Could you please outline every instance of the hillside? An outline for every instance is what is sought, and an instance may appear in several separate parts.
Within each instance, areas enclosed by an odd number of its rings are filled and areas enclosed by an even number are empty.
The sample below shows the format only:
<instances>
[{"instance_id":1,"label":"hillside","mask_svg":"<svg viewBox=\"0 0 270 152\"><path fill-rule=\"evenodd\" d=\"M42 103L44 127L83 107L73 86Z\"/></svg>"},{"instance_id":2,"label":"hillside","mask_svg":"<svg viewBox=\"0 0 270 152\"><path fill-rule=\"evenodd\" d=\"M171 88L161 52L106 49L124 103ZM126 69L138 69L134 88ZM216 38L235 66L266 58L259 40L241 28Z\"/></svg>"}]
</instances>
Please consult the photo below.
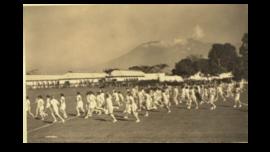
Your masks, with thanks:
<instances>
[{"instance_id":1,"label":"hillside","mask_svg":"<svg viewBox=\"0 0 270 152\"><path fill-rule=\"evenodd\" d=\"M118 68L125 69L131 66L138 65L153 65L163 63L167 64L170 66L168 70L172 69L173 68L175 63L183 58L188 57L186 56L197 54L195 55L200 55L207 56L208 52L211 48L211 44L192 39L186 39L188 40L183 40L176 42L153 41L141 44L127 53L102 65L98 66L103 68Z\"/></svg>"}]
</instances>

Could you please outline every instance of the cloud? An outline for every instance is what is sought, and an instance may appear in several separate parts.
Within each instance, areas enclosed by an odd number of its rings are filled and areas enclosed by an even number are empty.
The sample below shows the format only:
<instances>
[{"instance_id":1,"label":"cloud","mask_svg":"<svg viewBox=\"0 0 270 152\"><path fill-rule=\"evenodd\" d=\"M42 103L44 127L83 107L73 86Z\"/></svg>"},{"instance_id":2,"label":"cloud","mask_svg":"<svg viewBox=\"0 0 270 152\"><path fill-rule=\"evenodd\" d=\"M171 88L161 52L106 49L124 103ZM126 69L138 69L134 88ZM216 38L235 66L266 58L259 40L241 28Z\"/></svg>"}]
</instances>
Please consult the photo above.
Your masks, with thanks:
<instances>
[{"instance_id":1,"label":"cloud","mask_svg":"<svg viewBox=\"0 0 270 152\"><path fill-rule=\"evenodd\" d=\"M202 26L196 25L194 29L193 28L193 32L192 37L195 39L200 39L204 37L205 35L203 29L200 27Z\"/></svg>"}]
</instances>

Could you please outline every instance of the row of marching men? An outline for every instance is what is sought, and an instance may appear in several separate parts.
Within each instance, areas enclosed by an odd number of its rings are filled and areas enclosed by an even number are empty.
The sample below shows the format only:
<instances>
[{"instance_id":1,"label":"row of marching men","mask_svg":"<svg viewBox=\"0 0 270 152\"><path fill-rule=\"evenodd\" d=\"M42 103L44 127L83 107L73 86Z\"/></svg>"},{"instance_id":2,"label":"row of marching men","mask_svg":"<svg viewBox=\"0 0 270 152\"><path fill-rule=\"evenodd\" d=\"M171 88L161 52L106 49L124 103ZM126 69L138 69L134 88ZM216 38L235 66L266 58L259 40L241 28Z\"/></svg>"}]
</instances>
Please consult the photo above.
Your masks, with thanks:
<instances>
[{"instance_id":1,"label":"row of marching men","mask_svg":"<svg viewBox=\"0 0 270 152\"><path fill-rule=\"evenodd\" d=\"M150 112L159 108L165 108L169 114L171 111L171 107L173 104L177 106L181 104L185 104L187 109L198 109L202 104L206 104L210 105L210 110L216 110L216 101L220 100L225 102L230 98L234 100L233 108L241 108L242 104L240 100L240 95L244 88L242 83L232 82L230 83L211 84L193 85L188 85L186 84L179 89L179 86L175 87L170 86L162 87L139 88L138 86L126 90L125 97L123 92L114 90L111 92L105 92L101 90L95 93L91 91L87 92L84 100L79 92L77 92L76 99L76 110L77 116L83 115L86 120L94 114L100 115L105 114L109 115L112 119L113 122L118 122L114 115L114 109L123 109L122 111L126 120L131 113L135 117L137 124L140 120L138 113L142 111L145 117L148 117ZM45 103L41 95L36 99L36 113L34 116L31 112L30 102L27 96L27 112L34 117L40 116L43 121L48 115L45 111L49 111L54 120L53 122L57 122L57 116L63 123L67 117L66 108L66 100L64 94L60 94L60 102L53 96L47 96L45 109L44 107Z\"/></svg>"}]
</instances>

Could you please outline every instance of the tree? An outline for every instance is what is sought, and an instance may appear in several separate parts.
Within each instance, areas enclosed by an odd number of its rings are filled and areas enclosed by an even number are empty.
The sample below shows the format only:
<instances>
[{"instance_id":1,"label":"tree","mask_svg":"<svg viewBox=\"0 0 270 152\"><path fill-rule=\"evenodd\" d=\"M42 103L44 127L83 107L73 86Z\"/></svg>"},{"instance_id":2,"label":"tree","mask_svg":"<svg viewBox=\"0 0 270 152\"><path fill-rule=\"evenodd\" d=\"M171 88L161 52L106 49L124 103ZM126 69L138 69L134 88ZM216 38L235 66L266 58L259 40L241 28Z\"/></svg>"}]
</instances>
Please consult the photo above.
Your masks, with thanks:
<instances>
[{"instance_id":1,"label":"tree","mask_svg":"<svg viewBox=\"0 0 270 152\"><path fill-rule=\"evenodd\" d=\"M29 71L28 72L27 70L26 75L30 75L35 74L39 71L38 69L34 69Z\"/></svg>"},{"instance_id":2,"label":"tree","mask_svg":"<svg viewBox=\"0 0 270 152\"><path fill-rule=\"evenodd\" d=\"M197 71L196 67L194 65L193 61L190 59L188 58L184 58L186 59L183 59L175 64L175 68L172 71L173 74L180 75L184 77L187 77L195 74Z\"/></svg>"},{"instance_id":3,"label":"tree","mask_svg":"<svg viewBox=\"0 0 270 152\"><path fill-rule=\"evenodd\" d=\"M210 72L209 64L209 60L205 58L199 58L196 60L192 62L194 62L193 64L197 72L200 71L205 74L209 74Z\"/></svg>"},{"instance_id":4,"label":"tree","mask_svg":"<svg viewBox=\"0 0 270 152\"><path fill-rule=\"evenodd\" d=\"M248 33L245 33L242 39L242 44L240 48L239 49L239 54L241 55L242 63L242 72L241 70L242 78L243 78L247 80L248 78Z\"/></svg>"},{"instance_id":5,"label":"tree","mask_svg":"<svg viewBox=\"0 0 270 152\"><path fill-rule=\"evenodd\" d=\"M140 66L133 66L128 68L129 70L133 70L140 71L147 73L150 71L151 67L149 66L142 65Z\"/></svg>"},{"instance_id":6,"label":"tree","mask_svg":"<svg viewBox=\"0 0 270 152\"><path fill-rule=\"evenodd\" d=\"M240 48L239 49L239 53L244 57L248 57L248 33L245 33L242 39L242 44Z\"/></svg>"},{"instance_id":7,"label":"tree","mask_svg":"<svg viewBox=\"0 0 270 152\"><path fill-rule=\"evenodd\" d=\"M157 73L161 72L167 67L169 66L166 64L158 64L156 65L150 66L144 65L138 66L134 66L127 68L130 70L136 70L141 71L147 73Z\"/></svg>"},{"instance_id":8,"label":"tree","mask_svg":"<svg viewBox=\"0 0 270 152\"><path fill-rule=\"evenodd\" d=\"M103 70L103 72L107 73L108 74L115 70L120 70L117 68L111 68Z\"/></svg>"},{"instance_id":9,"label":"tree","mask_svg":"<svg viewBox=\"0 0 270 152\"><path fill-rule=\"evenodd\" d=\"M222 72L226 72L234 70L237 60L237 55L236 48L232 45L230 43L227 43L223 44L214 44L209 52L208 56L209 60L209 65L211 69L210 73L213 74L217 74Z\"/></svg>"},{"instance_id":10,"label":"tree","mask_svg":"<svg viewBox=\"0 0 270 152\"><path fill-rule=\"evenodd\" d=\"M244 63L242 57L238 57L237 60L236 65L233 71L232 70L234 77L234 79L237 80L242 80L240 79L244 78L245 72L243 71L245 71L244 67Z\"/></svg>"}]
</instances>

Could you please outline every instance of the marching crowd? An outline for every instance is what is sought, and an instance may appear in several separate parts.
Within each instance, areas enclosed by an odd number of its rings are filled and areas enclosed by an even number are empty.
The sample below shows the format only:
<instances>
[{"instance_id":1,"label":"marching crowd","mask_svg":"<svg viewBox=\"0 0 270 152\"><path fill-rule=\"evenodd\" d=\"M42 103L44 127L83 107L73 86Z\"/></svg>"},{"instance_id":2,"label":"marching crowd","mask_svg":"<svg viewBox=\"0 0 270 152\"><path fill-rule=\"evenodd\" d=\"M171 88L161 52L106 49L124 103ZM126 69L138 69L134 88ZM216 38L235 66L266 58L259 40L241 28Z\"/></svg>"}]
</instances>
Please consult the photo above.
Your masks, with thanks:
<instances>
[{"instance_id":1,"label":"marching crowd","mask_svg":"<svg viewBox=\"0 0 270 152\"><path fill-rule=\"evenodd\" d=\"M111 116L113 123L118 122L114 115L114 109L122 109L124 119L129 119L129 115L133 115L136 119L136 123L140 123L139 113L143 113L145 117L148 117L151 111L161 108L165 108L169 114L171 111L171 107L173 104L177 106L181 104L185 105L187 109L198 109L203 104L207 104L210 106L210 110L216 110L216 101L220 100L225 102L228 98L232 98L234 101L233 108L242 108L242 103L240 100L240 96L245 87L243 81L238 82L232 81L228 83L226 82L199 84L184 84L180 86L155 86L141 87L137 86L126 89L126 92L114 90L105 92L101 89L97 92L88 91L86 94L86 99L84 100L80 92L77 92L76 99L76 106L75 108L77 116L83 116L86 120L94 114L99 115L105 114ZM54 96L46 95L46 103L41 95L38 96L35 102L37 106L35 116L31 111L30 100L28 95L26 101L26 112L34 118L40 117L43 120L50 115L53 119L54 123L58 121L57 118L59 118L63 124L68 117L66 111L66 100L64 95L61 92L59 102Z\"/></svg>"}]
</instances>

